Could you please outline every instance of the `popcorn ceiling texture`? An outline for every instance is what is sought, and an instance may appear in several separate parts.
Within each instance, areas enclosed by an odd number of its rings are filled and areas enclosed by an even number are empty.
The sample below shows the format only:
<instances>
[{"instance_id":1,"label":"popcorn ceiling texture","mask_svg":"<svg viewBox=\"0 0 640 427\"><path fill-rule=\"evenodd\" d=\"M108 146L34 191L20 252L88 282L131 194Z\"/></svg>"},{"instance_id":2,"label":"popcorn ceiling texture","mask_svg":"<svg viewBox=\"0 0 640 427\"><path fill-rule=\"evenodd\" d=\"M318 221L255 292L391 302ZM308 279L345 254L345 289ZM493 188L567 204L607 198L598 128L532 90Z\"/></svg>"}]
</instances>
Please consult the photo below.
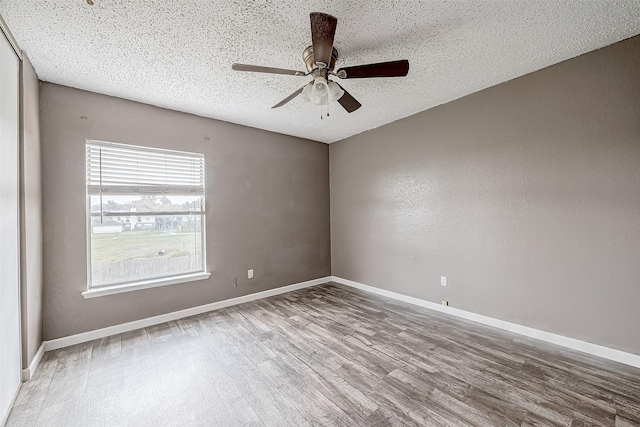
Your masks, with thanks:
<instances>
[{"instance_id":1,"label":"popcorn ceiling texture","mask_svg":"<svg viewBox=\"0 0 640 427\"><path fill-rule=\"evenodd\" d=\"M252 1L240 0L218 1L167 1L95 0L92 7L83 0L0 0L0 12L42 80L327 143L357 134L640 33L640 0L543 1L487 0L478 1ZM320 120L320 109L297 98L279 110L269 108L311 79L306 77L233 72L230 65L235 62L303 70L302 51L311 43L309 13L315 11L330 13L338 18L335 46L341 54L337 67L401 59L410 60L410 74L404 78L339 81L364 107L349 115L337 104L330 105L330 117Z\"/></svg>"}]
</instances>

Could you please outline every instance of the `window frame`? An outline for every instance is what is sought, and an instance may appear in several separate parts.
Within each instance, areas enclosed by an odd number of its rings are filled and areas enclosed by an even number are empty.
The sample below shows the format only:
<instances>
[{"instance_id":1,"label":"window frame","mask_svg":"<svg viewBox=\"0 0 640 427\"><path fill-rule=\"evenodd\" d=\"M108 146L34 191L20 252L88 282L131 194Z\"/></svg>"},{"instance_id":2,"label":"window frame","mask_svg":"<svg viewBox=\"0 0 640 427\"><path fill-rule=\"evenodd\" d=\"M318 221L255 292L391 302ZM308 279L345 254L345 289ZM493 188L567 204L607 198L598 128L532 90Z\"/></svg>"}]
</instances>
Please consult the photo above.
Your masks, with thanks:
<instances>
[{"instance_id":1,"label":"window frame","mask_svg":"<svg viewBox=\"0 0 640 427\"><path fill-rule=\"evenodd\" d=\"M86 200L85 215L86 222L87 288L82 294L84 298L90 298L156 287L207 279L211 274L207 271L206 254L206 188L203 182L200 207L200 211L152 212L126 212L124 216L122 211L116 212L105 212L101 202L101 212L91 212L91 197L87 175L88 163L87 150L90 145L116 146L133 150L139 149L149 152L162 152L180 155L193 155L193 157L201 157L204 166L205 158L204 154L129 144L118 143L89 139L85 139L85 178L85 196ZM200 216L200 229L201 261L202 269L198 271L174 275L153 278L141 280L127 281L102 285L92 285L92 218L97 217L125 217L129 219L135 217L140 221L142 216L157 216L160 215L178 215ZM127 196L158 196L157 192L132 191L131 193L119 193L110 195ZM131 222L132 226L139 222Z\"/></svg>"}]
</instances>

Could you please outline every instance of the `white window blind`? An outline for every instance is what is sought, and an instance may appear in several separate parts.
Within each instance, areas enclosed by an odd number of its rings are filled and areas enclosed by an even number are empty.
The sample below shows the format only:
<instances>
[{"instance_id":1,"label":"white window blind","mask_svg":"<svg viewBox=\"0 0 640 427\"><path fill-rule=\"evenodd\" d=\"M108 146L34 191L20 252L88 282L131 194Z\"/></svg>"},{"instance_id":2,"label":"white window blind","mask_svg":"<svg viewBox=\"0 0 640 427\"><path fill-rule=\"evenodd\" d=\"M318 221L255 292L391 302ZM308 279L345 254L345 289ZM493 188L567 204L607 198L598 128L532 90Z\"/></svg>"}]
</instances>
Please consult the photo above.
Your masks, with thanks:
<instances>
[{"instance_id":1,"label":"white window blind","mask_svg":"<svg viewBox=\"0 0 640 427\"><path fill-rule=\"evenodd\" d=\"M204 158L202 154L183 152L97 141L87 141L87 189L88 195L116 194L131 194L152 195L156 194L171 195L204 195L205 191L204 164Z\"/></svg>"}]
</instances>

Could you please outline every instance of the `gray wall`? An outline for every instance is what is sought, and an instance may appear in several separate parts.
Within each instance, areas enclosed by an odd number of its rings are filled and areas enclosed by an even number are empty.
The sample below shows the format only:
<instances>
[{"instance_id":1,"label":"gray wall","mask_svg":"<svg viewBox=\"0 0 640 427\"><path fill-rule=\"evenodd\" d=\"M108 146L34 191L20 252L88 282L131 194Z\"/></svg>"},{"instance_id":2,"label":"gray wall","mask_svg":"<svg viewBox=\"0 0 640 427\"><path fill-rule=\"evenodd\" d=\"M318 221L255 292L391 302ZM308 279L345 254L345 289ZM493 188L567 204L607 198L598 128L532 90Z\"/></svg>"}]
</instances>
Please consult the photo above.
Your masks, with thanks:
<instances>
[{"instance_id":1,"label":"gray wall","mask_svg":"<svg viewBox=\"0 0 640 427\"><path fill-rule=\"evenodd\" d=\"M446 299L454 307L640 355L640 38L636 37L330 145L332 264L333 275L438 303ZM440 275L449 277L449 287L440 287Z\"/></svg>"},{"instance_id":2,"label":"gray wall","mask_svg":"<svg viewBox=\"0 0 640 427\"><path fill-rule=\"evenodd\" d=\"M44 255L44 337L48 340L326 276L330 274L328 145L213 120L43 82L40 93L41 105ZM85 138L205 153L206 162L207 264L212 276L207 280L173 285L84 300L81 294L87 287L85 168ZM247 280L247 270L254 268L255 279ZM238 276L239 288L233 288L233 276Z\"/></svg>"},{"instance_id":3,"label":"gray wall","mask_svg":"<svg viewBox=\"0 0 640 427\"><path fill-rule=\"evenodd\" d=\"M20 185L21 211L21 290L22 363L23 368L28 368L43 341L42 324L43 259L42 220L41 162L39 112L39 97L40 83L34 69L25 55L21 65L20 74L21 78L20 85L21 110L20 125L21 145L20 149L21 165L21 181Z\"/></svg>"}]
</instances>

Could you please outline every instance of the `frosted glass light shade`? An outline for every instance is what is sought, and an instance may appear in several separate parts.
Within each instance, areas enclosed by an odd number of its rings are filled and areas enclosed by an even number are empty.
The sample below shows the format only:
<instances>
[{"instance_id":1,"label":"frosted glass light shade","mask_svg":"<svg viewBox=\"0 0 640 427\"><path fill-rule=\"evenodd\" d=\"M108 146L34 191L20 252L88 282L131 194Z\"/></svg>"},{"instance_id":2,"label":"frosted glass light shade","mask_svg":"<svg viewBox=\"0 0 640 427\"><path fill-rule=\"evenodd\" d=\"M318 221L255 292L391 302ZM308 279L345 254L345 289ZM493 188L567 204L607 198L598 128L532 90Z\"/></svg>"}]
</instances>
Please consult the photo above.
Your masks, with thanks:
<instances>
[{"instance_id":1,"label":"frosted glass light shade","mask_svg":"<svg viewBox=\"0 0 640 427\"><path fill-rule=\"evenodd\" d=\"M322 77L317 77L314 82L313 89L313 96L317 98L322 98L328 95L328 85L326 80Z\"/></svg>"},{"instance_id":2,"label":"frosted glass light shade","mask_svg":"<svg viewBox=\"0 0 640 427\"><path fill-rule=\"evenodd\" d=\"M328 97L329 101L334 102L338 100L344 95L344 91L339 85L332 81L329 81L328 86Z\"/></svg>"},{"instance_id":3,"label":"frosted glass light shade","mask_svg":"<svg viewBox=\"0 0 640 427\"><path fill-rule=\"evenodd\" d=\"M301 94L302 99L306 102L311 102L313 97L313 82L311 82L306 85L305 86Z\"/></svg>"}]
</instances>

